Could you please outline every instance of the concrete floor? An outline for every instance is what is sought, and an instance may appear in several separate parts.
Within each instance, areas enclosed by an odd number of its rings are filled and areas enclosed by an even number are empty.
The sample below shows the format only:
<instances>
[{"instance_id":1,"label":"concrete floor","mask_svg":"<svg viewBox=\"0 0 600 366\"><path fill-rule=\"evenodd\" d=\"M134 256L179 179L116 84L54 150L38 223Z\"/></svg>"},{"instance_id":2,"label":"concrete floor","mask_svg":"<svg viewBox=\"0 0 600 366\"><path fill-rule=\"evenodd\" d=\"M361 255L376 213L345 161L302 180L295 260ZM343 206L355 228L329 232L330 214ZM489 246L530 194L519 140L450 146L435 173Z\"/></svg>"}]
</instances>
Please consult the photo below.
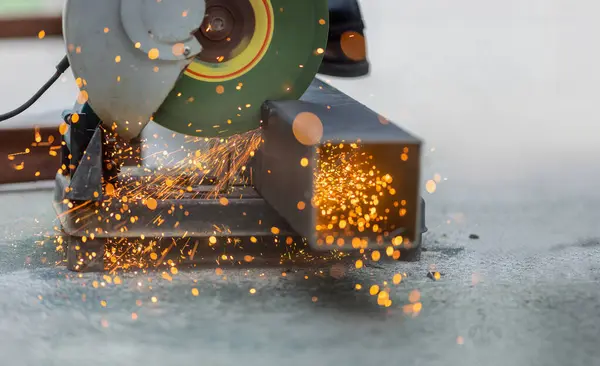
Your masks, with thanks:
<instances>
[{"instance_id":1,"label":"concrete floor","mask_svg":"<svg viewBox=\"0 0 600 366\"><path fill-rule=\"evenodd\" d=\"M437 173L444 178L433 195L426 194L428 232L422 262L378 265L356 270L348 267L342 279L331 278L329 269L296 269L283 278L281 268L225 269L226 280L207 269L180 273L169 283L156 274L145 275L125 274L121 285L92 288L93 280L102 281L101 275L87 274L78 279L50 263L57 257L51 245L41 246L35 243L51 233L54 223L50 192L41 186L5 187L0 199L0 354L6 364L27 365L183 364L318 365L344 364L349 365L593 365L600 357L596 339L600 331L600 167L596 160L600 153L598 114L600 46L591 37L598 32L597 2L537 1L434 0L423 2L386 0L364 4L373 74L362 80L330 80L335 85L420 136L427 142L423 182ZM8 109L28 96L52 71L62 52L59 41L0 42L2 110ZM65 77L65 83L51 90L21 122L44 119L55 124L53 112L70 106L76 92L71 78ZM391 290L392 306L384 310L366 290L371 284L389 281L396 272L409 276ZM423 307L418 317L406 316L401 309L414 289L419 290ZM433 264L443 275L439 281L428 280L426 273ZM14 71L29 64L28 74ZM201 292L197 298L190 294L193 287ZM352 289L357 282L363 285L361 292ZM473 233L479 235L478 241L467 238Z\"/></svg>"}]
</instances>

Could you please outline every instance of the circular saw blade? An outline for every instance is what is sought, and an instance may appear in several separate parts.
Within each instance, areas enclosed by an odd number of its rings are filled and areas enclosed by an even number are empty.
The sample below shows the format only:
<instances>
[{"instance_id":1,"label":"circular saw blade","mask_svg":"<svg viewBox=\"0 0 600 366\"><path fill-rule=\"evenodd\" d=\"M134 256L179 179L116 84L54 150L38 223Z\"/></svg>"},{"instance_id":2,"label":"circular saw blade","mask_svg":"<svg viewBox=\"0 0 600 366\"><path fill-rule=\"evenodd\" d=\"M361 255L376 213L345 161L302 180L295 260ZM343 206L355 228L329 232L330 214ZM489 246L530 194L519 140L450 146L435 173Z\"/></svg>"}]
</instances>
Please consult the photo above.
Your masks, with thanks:
<instances>
[{"instance_id":1,"label":"circular saw blade","mask_svg":"<svg viewBox=\"0 0 600 366\"><path fill-rule=\"evenodd\" d=\"M203 50L183 73L170 94L154 116L154 121L171 130L188 135L207 137L226 137L258 128L260 124L262 104L267 100L281 100L298 99L307 89L317 72L327 43L328 29L328 11L327 0L209 0L206 4L206 18L196 35L203 46Z\"/></svg>"}]
</instances>

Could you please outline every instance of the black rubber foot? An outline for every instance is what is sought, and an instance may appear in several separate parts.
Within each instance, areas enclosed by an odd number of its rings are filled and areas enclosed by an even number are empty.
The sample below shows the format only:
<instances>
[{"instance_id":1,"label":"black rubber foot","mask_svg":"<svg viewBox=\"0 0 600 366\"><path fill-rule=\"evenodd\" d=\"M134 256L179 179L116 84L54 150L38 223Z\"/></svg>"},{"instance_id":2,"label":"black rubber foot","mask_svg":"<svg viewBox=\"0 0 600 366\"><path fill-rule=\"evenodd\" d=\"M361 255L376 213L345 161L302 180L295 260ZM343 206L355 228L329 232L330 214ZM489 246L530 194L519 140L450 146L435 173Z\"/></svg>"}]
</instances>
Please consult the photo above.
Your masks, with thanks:
<instances>
[{"instance_id":1,"label":"black rubber foot","mask_svg":"<svg viewBox=\"0 0 600 366\"><path fill-rule=\"evenodd\" d=\"M360 62L352 63L335 63L331 62L323 61L320 67L319 72L321 74L337 77L341 77L350 78L360 77L368 75L370 71L370 66L369 62L365 60Z\"/></svg>"}]
</instances>

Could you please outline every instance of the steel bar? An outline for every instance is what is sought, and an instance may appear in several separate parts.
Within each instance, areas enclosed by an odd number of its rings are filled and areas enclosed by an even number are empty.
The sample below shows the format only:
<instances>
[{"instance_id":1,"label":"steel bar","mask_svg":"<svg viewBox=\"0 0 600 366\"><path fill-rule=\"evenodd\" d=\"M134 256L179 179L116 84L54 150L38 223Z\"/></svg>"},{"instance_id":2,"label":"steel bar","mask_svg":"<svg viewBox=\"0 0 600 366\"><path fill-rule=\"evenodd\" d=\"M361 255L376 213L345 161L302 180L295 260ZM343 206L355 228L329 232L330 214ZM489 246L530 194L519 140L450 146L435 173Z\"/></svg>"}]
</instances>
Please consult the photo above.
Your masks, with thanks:
<instances>
[{"instance_id":1,"label":"steel bar","mask_svg":"<svg viewBox=\"0 0 600 366\"><path fill-rule=\"evenodd\" d=\"M420 181L420 140L343 93L317 79L299 101L268 101L263 107L264 140L254 170L256 188L269 204L286 219L294 230L307 239L313 249L329 250L337 248L343 250L390 245L413 247L419 246L421 225L419 185Z\"/></svg>"}]
</instances>

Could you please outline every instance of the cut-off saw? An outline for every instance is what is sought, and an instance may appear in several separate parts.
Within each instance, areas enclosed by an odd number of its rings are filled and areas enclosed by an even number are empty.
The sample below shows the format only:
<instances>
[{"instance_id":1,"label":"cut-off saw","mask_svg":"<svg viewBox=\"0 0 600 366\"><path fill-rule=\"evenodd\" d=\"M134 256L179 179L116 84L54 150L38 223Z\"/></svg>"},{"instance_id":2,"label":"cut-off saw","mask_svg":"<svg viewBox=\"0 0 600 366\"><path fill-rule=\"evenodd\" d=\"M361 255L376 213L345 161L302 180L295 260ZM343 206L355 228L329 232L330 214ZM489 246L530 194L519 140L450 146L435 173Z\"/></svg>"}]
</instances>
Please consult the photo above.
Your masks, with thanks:
<instances>
[{"instance_id":1,"label":"cut-off saw","mask_svg":"<svg viewBox=\"0 0 600 366\"><path fill-rule=\"evenodd\" d=\"M212 262L284 261L294 251L308 256L326 253L366 255L378 251L377 257L414 260L419 257L424 226L424 203L420 196L420 169L421 141L392 122L315 77L327 46L329 21L327 0L68 0L64 8L63 29L67 57L80 91L74 108L63 113L62 165L57 174L54 202L63 233L59 240L67 252L67 268L77 271L135 268L162 264ZM139 136L151 122L185 136L192 146L179 161L150 168L140 158L147 143ZM280 253L269 260L269 251Z\"/></svg>"}]
</instances>

